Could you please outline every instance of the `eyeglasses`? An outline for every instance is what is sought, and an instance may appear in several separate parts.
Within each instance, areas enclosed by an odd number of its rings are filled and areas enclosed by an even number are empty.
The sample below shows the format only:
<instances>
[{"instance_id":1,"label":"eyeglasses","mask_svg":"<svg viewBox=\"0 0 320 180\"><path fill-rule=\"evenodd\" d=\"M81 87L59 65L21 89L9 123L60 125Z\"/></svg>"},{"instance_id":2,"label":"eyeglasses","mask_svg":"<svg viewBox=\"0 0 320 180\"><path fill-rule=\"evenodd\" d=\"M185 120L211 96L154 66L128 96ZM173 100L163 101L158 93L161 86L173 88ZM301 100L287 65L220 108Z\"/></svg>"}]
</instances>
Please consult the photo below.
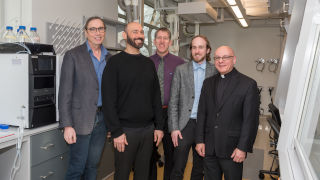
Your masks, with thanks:
<instances>
[{"instance_id":1,"label":"eyeglasses","mask_svg":"<svg viewBox=\"0 0 320 180\"><path fill-rule=\"evenodd\" d=\"M101 27L95 28L97 27L92 27L87 29L90 33L94 33L98 31L100 33L104 33L106 31L106 27Z\"/></svg>"},{"instance_id":2,"label":"eyeglasses","mask_svg":"<svg viewBox=\"0 0 320 180\"><path fill-rule=\"evenodd\" d=\"M222 57L214 57L214 60L217 61L221 59L222 59L222 61L230 60L235 56L224 56Z\"/></svg>"}]
</instances>

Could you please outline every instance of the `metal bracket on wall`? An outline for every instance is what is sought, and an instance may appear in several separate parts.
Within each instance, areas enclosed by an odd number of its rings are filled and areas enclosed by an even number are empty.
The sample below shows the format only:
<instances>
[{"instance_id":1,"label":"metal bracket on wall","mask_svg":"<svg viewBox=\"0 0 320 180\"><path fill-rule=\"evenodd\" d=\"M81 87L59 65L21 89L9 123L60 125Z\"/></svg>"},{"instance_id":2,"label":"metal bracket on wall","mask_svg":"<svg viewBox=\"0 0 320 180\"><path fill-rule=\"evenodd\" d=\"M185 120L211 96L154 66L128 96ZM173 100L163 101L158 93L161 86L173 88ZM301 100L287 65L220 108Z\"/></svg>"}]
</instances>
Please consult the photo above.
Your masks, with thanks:
<instances>
[{"instance_id":1,"label":"metal bracket on wall","mask_svg":"<svg viewBox=\"0 0 320 180\"><path fill-rule=\"evenodd\" d=\"M269 59L267 62L269 63L268 68L269 72L274 72L275 74L278 68L278 65L280 61L279 59Z\"/></svg>"},{"instance_id":2,"label":"metal bracket on wall","mask_svg":"<svg viewBox=\"0 0 320 180\"><path fill-rule=\"evenodd\" d=\"M265 64L265 60L262 58L260 58L255 61L256 63L256 70L262 72L264 70Z\"/></svg>"},{"instance_id":3,"label":"metal bracket on wall","mask_svg":"<svg viewBox=\"0 0 320 180\"><path fill-rule=\"evenodd\" d=\"M66 23L66 18L60 19L58 16L54 22L54 23L47 22L47 41L48 43L53 45L56 52L56 54L63 54L68 50L72 48L81 44L84 40L84 35L82 30L84 25L81 23L73 22L70 20Z\"/></svg>"}]
</instances>

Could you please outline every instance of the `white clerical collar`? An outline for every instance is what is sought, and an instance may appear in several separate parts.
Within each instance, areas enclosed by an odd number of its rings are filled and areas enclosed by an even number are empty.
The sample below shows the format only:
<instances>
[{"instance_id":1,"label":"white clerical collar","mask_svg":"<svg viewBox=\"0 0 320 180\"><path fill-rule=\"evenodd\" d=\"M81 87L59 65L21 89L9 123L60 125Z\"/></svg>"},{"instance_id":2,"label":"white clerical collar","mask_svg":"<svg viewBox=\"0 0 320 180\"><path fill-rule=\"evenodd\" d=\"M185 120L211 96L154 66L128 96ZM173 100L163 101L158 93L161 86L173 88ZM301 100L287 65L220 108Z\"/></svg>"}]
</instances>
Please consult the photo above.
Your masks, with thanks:
<instances>
[{"instance_id":1,"label":"white clerical collar","mask_svg":"<svg viewBox=\"0 0 320 180\"><path fill-rule=\"evenodd\" d=\"M226 75L221 74L221 76L220 74L221 78L223 78L224 80L225 76Z\"/></svg>"}]
</instances>

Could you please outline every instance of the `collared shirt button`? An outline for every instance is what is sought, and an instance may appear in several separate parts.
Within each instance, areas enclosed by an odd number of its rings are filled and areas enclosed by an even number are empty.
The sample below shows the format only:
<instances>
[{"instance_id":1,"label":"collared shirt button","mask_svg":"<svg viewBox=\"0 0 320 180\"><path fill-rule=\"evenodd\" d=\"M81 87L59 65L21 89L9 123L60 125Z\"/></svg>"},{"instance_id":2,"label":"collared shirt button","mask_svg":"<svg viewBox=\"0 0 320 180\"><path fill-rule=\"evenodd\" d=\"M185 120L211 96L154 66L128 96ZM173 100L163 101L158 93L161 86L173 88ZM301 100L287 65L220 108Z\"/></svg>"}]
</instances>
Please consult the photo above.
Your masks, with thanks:
<instances>
[{"instance_id":1,"label":"collared shirt button","mask_svg":"<svg viewBox=\"0 0 320 180\"><path fill-rule=\"evenodd\" d=\"M214 128L217 129L218 127L218 125L215 125Z\"/></svg>"},{"instance_id":2,"label":"collared shirt button","mask_svg":"<svg viewBox=\"0 0 320 180\"><path fill-rule=\"evenodd\" d=\"M217 112L216 117L219 117L220 115L220 113L218 113Z\"/></svg>"}]
</instances>

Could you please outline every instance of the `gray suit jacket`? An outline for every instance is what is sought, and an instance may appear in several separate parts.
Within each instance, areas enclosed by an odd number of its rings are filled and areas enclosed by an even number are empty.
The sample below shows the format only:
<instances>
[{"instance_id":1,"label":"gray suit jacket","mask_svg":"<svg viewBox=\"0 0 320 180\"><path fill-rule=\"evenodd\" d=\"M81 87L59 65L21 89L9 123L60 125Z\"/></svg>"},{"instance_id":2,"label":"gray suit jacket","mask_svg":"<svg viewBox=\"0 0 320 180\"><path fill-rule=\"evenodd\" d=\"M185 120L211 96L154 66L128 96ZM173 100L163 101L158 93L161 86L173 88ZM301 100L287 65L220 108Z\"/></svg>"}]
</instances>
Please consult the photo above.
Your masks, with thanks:
<instances>
[{"instance_id":1,"label":"gray suit jacket","mask_svg":"<svg viewBox=\"0 0 320 180\"><path fill-rule=\"evenodd\" d=\"M59 91L58 102L60 125L61 128L68 126L72 126L75 130L77 134L84 135L90 134L93 128L97 108L97 104L99 92L99 86L97 76L89 53L87 49L86 43L85 43L66 52L63 61L61 72ZM111 54L107 54L106 61L110 58Z\"/></svg>"},{"instance_id":2,"label":"gray suit jacket","mask_svg":"<svg viewBox=\"0 0 320 180\"><path fill-rule=\"evenodd\" d=\"M194 87L194 80L193 65L192 61L181 65L176 68L172 82L170 98L168 112L168 129L170 133L174 130L182 130L187 124L190 118L191 113L194 101L195 92ZM217 71L212 63L206 62L206 68L205 77L207 78L217 73Z\"/></svg>"}]
</instances>

